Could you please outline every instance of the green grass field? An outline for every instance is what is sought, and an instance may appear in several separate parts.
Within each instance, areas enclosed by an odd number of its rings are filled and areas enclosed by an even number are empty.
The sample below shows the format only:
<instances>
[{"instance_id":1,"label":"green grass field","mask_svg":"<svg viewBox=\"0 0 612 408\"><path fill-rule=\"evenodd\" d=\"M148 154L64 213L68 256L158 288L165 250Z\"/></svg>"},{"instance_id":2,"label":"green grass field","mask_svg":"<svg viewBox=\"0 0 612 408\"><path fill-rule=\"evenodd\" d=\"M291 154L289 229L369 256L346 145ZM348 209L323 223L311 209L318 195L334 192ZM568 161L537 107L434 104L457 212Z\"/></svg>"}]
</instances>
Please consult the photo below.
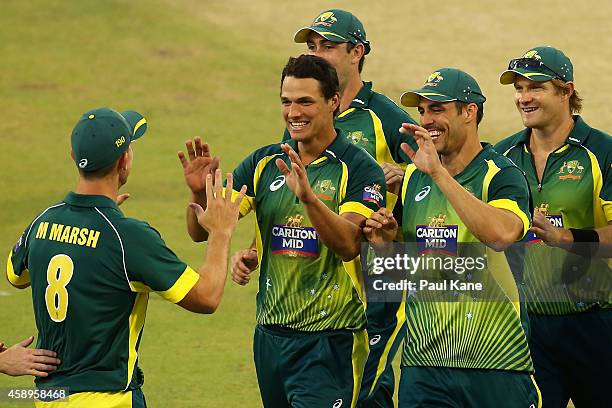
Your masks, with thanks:
<instances>
[{"instance_id":1,"label":"green grass field","mask_svg":"<svg viewBox=\"0 0 612 408\"><path fill-rule=\"evenodd\" d=\"M201 265L206 245L192 243L185 232L184 215L188 194L176 154L187 138L200 134L222 158L222 168L228 171L256 147L279 140L283 130L278 97L280 72L288 57L304 52L305 46L292 43L293 34L331 4L324 1L301 2L228 0L78 1L4 0L0 17L0 141L3 160L0 181L0 247L8 252L29 222L49 204L59 201L76 183L76 169L69 157L69 133L82 112L94 107L109 106L122 110L135 109L146 115L150 127L146 137L135 145L134 171L125 190L133 196L122 208L127 215L145 219L155 226L178 255L194 266ZM519 0L509 3L487 1L441 2L370 1L339 1L332 5L350 10L363 20L373 49L366 62L363 78L374 81L375 88L397 101L402 91L420 86L433 69L450 65L474 74L488 98L480 137L494 142L520 128L520 120L512 102L512 87L503 87L496 81L510 59L537 45L553 45L565 51L574 62L576 86L585 99L585 119L591 126L612 131L612 119L607 99L612 81L606 73L612 58L611 3L601 0L573 2ZM212 316L195 316L152 294L139 359L146 376L145 392L150 407L260 407L260 403L251 350L256 282L241 288L229 281L219 312ZM35 332L30 291L19 291L0 281L0 340L10 345ZM247 245L253 235L253 216L242 221L232 242L235 250ZM31 378L0 377L0 387L32 385Z\"/></svg>"}]
</instances>

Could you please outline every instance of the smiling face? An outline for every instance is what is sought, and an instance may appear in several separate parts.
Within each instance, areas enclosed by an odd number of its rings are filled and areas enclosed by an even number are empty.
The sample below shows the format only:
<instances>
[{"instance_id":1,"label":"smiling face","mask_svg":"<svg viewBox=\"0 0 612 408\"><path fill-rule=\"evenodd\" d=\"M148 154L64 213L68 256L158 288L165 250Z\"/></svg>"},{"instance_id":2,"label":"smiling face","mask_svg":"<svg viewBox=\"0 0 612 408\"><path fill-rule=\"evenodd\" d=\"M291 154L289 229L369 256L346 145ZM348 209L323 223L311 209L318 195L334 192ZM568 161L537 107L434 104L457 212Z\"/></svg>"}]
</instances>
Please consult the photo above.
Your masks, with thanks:
<instances>
[{"instance_id":1,"label":"smiling face","mask_svg":"<svg viewBox=\"0 0 612 408\"><path fill-rule=\"evenodd\" d=\"M551 81L541 82L533 81L517 74L514 83L515 91L514 100L525 127L539 129L546 127L563 119L564 116L568 115L569 107L568 96L557 91Z\"/></svg>"},{"instance_id":2,"label":"smiling face","mask_svg":"<svg viewBox=\"0 0 612 408\"><path fill-rule=\"evenodd\" d=\"M333 132L334 111L339 107L339 95L336 93L331 99L326 99L323 95L319 81L313 78L298 78L291 76L286 76L283 81L281 91L281 95L282 111L285 122L292 139L302 142L308 142L314 140L317 136L326 134L328 132Z\"/></svg>"},{"instance_id":3,"label":"smiling face","mask_svg":"<svg viewBox=\"0 0 612 408\"><path fill-rule=\"evenodd\" d=\"M460 150L467 137L468 127L467 127L463 109L458 109L455 102L436 102L421 97L418 108L421 119L421 126L429 131L437 151L441 155L449 155Z\"/></svg>"}]
</instances>

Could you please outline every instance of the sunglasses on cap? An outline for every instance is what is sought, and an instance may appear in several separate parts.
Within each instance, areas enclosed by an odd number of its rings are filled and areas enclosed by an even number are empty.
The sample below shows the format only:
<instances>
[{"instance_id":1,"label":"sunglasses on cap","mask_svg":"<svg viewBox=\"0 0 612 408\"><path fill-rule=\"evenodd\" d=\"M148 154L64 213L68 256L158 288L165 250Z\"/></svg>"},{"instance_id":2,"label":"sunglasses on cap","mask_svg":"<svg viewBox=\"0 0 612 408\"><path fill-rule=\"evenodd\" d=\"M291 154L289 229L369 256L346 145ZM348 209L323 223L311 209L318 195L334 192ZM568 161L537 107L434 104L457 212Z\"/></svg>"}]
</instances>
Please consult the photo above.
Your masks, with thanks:
<instances>
[{"instance_id":1,"label":"sunglasses on cap","mask_svg":"<svg viewBox=\"0 0 612 408\"><path fill-rule=\"evenodd\" d=\"M547 66L542 62L534 58L518 58L511 60L508 66L508 70L514 70L518 68L531 68L540 69L544 68L551 72L556 78L565 81L564 76L559 74L554 70Z\"/></svg>"}]
</instances>

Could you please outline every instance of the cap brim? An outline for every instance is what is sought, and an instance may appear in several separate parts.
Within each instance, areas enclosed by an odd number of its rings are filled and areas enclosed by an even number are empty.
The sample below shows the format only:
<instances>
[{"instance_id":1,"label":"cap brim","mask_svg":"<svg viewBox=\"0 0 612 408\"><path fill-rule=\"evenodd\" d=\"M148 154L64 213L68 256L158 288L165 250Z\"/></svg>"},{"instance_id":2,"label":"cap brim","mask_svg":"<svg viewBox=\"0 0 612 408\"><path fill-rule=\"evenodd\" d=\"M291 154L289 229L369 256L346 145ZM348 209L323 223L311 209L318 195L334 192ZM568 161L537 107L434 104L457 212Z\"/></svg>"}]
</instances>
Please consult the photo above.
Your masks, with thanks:
<instances>
[{"instance_id":1,"label":"cap brim","mask_svg":"<svg viewBox=\"0 0 612 408\"><path fill-rule=\"evenodd\" d=\"M126 120L132 129L133 133L131 140L135 140L143 136L147 129L147 122L145 118L139 113L134 111L125 111L120 113Z\"/></svg>"},{"instance_id":2,"label":"cap brim","mask_svg":"<svg viewBox=\"0 0 612 408\"><path fill-rule=\"evenodd\" d=\"M456 99L443 94L437 93L430 90L417 90L413 91L408 91L403 93L400 98L401 104L408 107L418 107L421 97L430 100L438 102L448 102L455 101Z\"/></svg>"},{"instance_id":3,"label":"cap brim","mask_svg":"<svg viewBox=\"0 0 612 408\"><path fill-rule=\"evenodd\" d=\"M330 31L325 27L308 26L300 29L294 35L294 43L303 43L307 42L310 32L314 32L320 35L329 41L341 43L350 41L346 38L334 32Z\"/></svg>"},{"instance_id":4,"label":"cap brim","mask_svg":"<svg viewBox=\"0 0 612 408\"><path fill-rule=\"evenodd\" d=\"M502 73L499 79L500 83L503 85L513 84L515 80L517 74L525 78L533 81L542 82L549 81L555 78L553 76L539 72L534 72L533 70L523 69L518 68L514 70L507 70Z\"/></svg>"}]
</instances>

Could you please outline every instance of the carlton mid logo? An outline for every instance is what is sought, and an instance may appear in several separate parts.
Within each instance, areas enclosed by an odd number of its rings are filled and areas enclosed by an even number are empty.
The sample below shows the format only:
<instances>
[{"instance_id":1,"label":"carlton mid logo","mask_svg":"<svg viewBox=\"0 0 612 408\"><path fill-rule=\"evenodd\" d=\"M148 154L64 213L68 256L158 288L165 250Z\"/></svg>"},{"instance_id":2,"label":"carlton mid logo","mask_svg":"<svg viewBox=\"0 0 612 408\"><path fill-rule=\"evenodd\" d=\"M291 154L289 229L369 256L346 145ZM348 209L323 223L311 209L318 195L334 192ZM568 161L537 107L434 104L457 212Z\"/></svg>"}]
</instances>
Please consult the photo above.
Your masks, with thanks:
<instances>
[{"instance_id":1,"label":"carlton mid logo","mask_svg":"<svg viewBox=\"0 0 612 408\"><path fill-rule=\"evenodd\" d=\"M330 26L336 22L338 18L334 17L334 13L330 11L321 14L314 20L313 25L314 26L319 25Z\"/></svg>"},{"instance_id":2,"label":"carlton mid logo","mask_svg":"<svg viewBox=\"0 0 612 408\"><path fill-rule=\"evenodd\" d=\"M444 79L444 78L439 71L436 71L431 74L424 85L425 86L435 87L440 82Z\"/></svg>"},{"instance_id":3,"label":"carlton mid logo","mask_svg":"<svg viewBox=\"0 0 612 408\"><path fill-rule=\"evenodd\" d=\"M273 254L284 255L294 258L299 256L312 257L319 257L319 252L318 237L316 231L313 227L303 227L305 217L301 214L286 217L287 221L284 225L274 225L272 228L272 236L271 245Z\"/></svg>"},{"instance_id":4,"label":"carlton mid logo","mask_svg":"<svg viewBox=\"0 0 612 408\"><path fill-rule=\"evenodd\" d=\"M373 184L372 186L368 186L364 187L363 195L362 197L364 201L375 203L380 208L383 201L383 196L381 190L381 186L378 184Z\"/></svg>"},{"instance_id":5,"label":"carlton mid logo","mask_svg":"<svg viewBox=\"0 0 612 408\"><path fill-rule=\"evenodd\" d=\"M559 179L561 180L570 179L577 180L581 179L584 168L577 159L570 161L564 162L557 174L559 174Z\"/></svg>"},{"instance_id":6,"label":"carlton mid logo","mask_svg":"<svg viewBox=\"0 0 612 408\"><path fill-rule=\"evenodd\" d=\"M532 59L541 60L541 56L538 54L537 50L531 50L529 51L523 55L523 58L528 58Z\"/></svg>"},{"instance_id":7,"label":"carlton mid logo","mask_svg":"<svg viewBox=\"0 0 612 408\"><path fill-rule=\"evenodd\" d=\"M440 253L453 256L457 256L458 229L458 225L446 225L447 215L441 213L431 217L428 225L416 225L417 247L419 254L426 253Z\"/></svg>"}]
</instances>

